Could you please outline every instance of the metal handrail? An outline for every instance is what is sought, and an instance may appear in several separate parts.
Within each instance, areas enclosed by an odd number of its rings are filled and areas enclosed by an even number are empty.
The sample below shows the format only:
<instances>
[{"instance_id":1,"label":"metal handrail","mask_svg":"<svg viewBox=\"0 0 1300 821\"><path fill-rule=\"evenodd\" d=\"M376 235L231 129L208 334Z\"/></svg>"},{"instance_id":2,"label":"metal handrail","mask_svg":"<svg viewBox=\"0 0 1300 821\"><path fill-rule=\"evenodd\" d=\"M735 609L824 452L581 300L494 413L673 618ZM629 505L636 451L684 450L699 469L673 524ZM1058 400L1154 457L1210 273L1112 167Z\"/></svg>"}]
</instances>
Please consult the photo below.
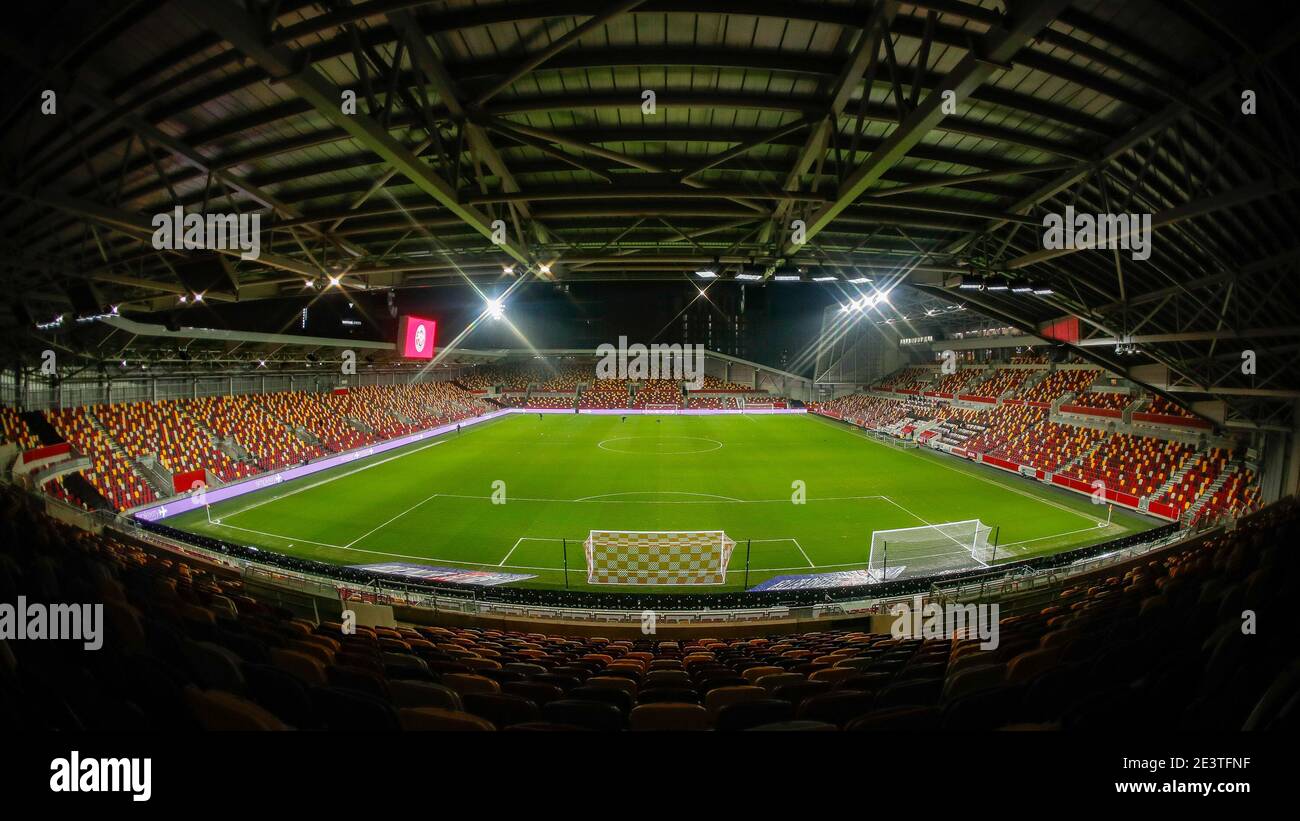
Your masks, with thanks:
<instances>
[{"instance_id":1,"label":"metal handrail","mask_svg":"<svg viewBox=\"0 0 1300 821\"><path fill-rule=\"evenodd\" d=\"M127 517L113 517L112 526L134 538L172 552L199 557L239 572L242 578L317 596L342 599L349 595L366 596L378 603L476 616L508 616L602 624L639 623L645 611L613 608L584 608L503 602L477 598L470 592L460 596L445 591L425 592L399 587L387 587L379 577L363 587L330 577L238 558L172 539L140 527ZM983 603L1027 592L1059 590L1068 579L1127 562L1203 534L1181 531L1063 566L1035 571L994 571L947 585L937 580L923 597L930 601ZM889 612L896 604L913 602L914 595L898 595L804 605L776 605L754 608L655 610L655 617L658 622L698 623L765 621L789 618L797 614L806 618L849 618Z\"/></svg>"}]
</instances>

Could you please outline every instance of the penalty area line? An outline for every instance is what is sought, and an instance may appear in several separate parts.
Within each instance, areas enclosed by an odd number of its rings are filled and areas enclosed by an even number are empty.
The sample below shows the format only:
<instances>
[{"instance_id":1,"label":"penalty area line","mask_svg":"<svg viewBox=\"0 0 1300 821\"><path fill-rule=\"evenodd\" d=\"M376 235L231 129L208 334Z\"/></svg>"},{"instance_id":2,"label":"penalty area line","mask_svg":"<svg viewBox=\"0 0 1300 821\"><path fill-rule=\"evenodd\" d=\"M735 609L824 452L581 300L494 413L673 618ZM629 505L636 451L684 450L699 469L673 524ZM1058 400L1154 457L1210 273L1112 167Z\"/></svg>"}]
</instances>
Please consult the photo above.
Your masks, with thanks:
<instances>
[{"instance_id":1,"label":"penalty area line","mask_svg":"<svg viewBox=\"0 0 1300 821\"><path fill-rule=\"evenodd\" d=\"M439 494L434 493L375 527L353 540L347 543L344 547L350 547L361 541L367 537L407 514L431 500L437 498Z\"/></svg>"},{"instance_id":2,"label":"penalty area line","mask_svg":"<svg viewBox=\"0 0 1300 821\"><path fill-rule=\"evenodd\" d=\"M982 476L975 472L960 469L937 460L930 460L926 459L927 463L991 485L1072 514L1094 523L1103 521L1087 514L1051 500L993 479L986 476ZM873 444L880 444L871 438L858 432L857 428L844 429L818 416L816 416L819 422L832 428L849 434ZM914 458L925 459L921 454L903 451Z\"/></svg>"},{"instance_id":3,"label":"penalty area line","mask_svg":"<svg viewBox=\"0 0 1300 821\"><path fill-rule=\"evenodd\" d=\"M214 526L248 532L288 542L291 546L301 543L329 549L412 560L430 566L434 566L447 564L481 568L489 568L493 566L490 562L477 562L381 551L302 539L243 527L213 522ZM561 570L561 567L545 567L502 565L495 566L507 569L552 572ZM269 551L274 552L271 548L265 548Z\"/></svg>"}]
</instances>

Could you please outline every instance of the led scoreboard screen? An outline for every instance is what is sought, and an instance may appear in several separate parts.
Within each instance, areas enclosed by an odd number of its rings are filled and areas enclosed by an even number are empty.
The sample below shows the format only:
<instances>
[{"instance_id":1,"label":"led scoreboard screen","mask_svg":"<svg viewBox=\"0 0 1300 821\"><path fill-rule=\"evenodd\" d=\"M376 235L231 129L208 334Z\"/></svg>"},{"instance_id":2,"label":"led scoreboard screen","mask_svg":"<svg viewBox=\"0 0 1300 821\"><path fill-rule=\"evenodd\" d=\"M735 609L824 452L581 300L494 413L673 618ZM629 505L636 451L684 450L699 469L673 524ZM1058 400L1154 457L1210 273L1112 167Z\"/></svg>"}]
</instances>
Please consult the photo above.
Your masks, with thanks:
<instances>
[{"instance_id":1,"label":"led scoreboard screen","mask_svg":"<svg viewBox=\"0 0 1300 821\"><path fill-rule=\"evenodd\" d=\"M436 321L407 315L399 319L397 347L403 358L431 360L434 356Z\"/></svg>"}]
</instances>

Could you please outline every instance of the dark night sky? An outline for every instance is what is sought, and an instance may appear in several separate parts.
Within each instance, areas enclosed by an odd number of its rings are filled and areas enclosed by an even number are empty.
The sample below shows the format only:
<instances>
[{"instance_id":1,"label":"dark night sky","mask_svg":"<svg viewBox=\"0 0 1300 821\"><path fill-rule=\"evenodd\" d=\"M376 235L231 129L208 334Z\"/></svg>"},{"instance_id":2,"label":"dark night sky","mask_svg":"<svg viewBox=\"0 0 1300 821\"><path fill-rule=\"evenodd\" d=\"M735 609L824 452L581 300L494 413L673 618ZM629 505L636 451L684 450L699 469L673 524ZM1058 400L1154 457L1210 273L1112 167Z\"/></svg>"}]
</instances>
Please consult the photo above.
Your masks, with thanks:
<instances>
[{"instance_id":1,"label":"dark night sky","mask_svg":"<svg viewBox=\"0 0 1300 821\"><path fill-rule=\"evenodd\" d=\"M592 348L626 335L631 343L708 342L695 333L685 341L675 319L697 296L704 283L687 281L572 285L566 293L550 283L534 282L517 288L507 301L505 314L536 348ZM307 296L231 305L210 305L176 311L172 317L182 325L392 341L397 322L389 317L386 288L367 292L327 293L310 302L306 329L301 327L301 308L310 301ZM819 332L822 309L834 302L832 291L812 283L773 283L763 287L745 286L743 314L748 328L743 358L778 366L784 351L794 358ZM396 290L397 312L430 317L439 321L439 346L448 343L482 311L483 300L466 285ZM524 346L504 322L485 320L459 346L470 349L518 348ZM708 290L715 323L740 312L740 284L716 281ZM505 291L506 281L497 288L483 289L490 297ZM362 326L344 326L343 318L359 319Z\"/></svg>"}]
</instances>

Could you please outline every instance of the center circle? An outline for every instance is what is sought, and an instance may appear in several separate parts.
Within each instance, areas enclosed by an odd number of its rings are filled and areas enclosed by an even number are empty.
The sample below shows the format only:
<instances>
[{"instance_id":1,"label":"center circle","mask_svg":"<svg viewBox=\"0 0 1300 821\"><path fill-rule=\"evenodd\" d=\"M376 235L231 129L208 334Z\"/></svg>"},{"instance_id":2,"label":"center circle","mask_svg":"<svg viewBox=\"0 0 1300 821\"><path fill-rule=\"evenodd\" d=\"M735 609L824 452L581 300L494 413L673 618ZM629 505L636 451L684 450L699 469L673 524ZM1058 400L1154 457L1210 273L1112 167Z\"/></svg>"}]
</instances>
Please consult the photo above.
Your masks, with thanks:
<instances>
[{"instance_id":1,"label":"center circle","mask_svg":"<svg viewBox=\"0 0 1300 821\"><path fill-rule=\"evenodd\" d=\"M609 452L638 455L686 455L704 453L723 448L723 443L716 440L699 437L675 436L656 437L642 436L608 438L596 444L600 448Z\"/></svg>"}]
</instances>

